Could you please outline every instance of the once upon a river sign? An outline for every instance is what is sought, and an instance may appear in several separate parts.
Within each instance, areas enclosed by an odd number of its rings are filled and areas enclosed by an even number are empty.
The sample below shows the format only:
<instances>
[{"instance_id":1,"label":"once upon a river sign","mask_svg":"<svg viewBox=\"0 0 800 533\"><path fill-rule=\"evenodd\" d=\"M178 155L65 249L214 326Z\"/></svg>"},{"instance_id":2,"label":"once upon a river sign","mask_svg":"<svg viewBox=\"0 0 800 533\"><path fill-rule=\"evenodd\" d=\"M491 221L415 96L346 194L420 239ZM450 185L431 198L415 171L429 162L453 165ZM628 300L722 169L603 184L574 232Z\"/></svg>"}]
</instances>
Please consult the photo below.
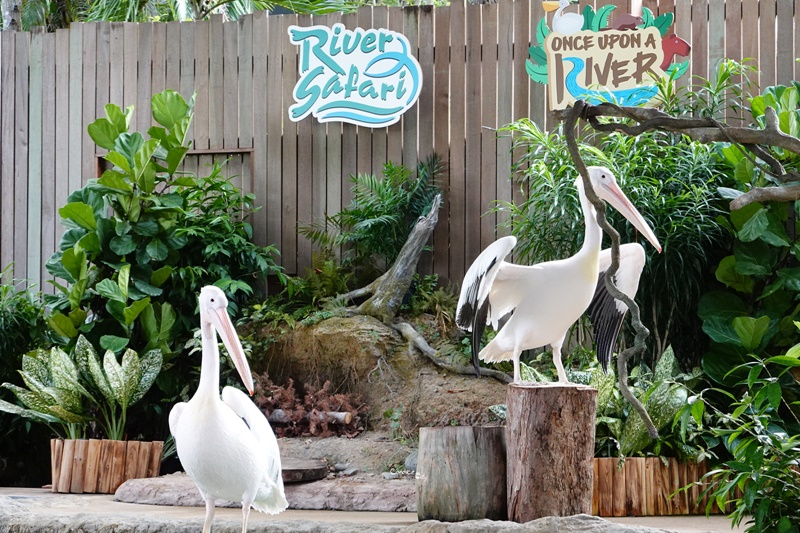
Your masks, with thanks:
<instances>
[{"instance_id":1,"label":"once upon a river sign","mask_svg":"<svg viewBox=\"0 0 800 533\"><path fill-rule=\"evenodd\" d=\"M321 122L341 121L374 128L388 126L398 121L403 113L413 106L420 94L422 79L420 66L411 53L409 43L405 35L386 29L362 29L348 30L338 23L330 27L320 25L308 27L290 26L288 30L291 42L301 47L298 64L299 78L293 92L295 103L288 108L291 121L299 121L311 114Z\"/></svg>"}]
</instances>

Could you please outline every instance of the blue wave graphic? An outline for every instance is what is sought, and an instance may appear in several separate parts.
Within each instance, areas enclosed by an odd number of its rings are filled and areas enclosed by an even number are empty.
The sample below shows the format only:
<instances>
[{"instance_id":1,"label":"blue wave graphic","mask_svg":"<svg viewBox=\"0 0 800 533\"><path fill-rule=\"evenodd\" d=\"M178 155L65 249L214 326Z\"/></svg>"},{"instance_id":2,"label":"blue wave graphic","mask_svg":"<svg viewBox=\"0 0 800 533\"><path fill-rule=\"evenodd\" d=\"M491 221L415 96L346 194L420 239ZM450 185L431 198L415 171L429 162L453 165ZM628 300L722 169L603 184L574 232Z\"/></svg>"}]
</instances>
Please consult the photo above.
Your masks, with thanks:
<instances>
[{"instance_id":1,"label":"blue wave graphic","mask_svg":"<svg viewBox=\"0 0 800 533\"><path fill-rule=\"evenodd\" d=\"M644 86L628 89L623 89L615 91L589 89L579 85L578 80L578 74L584 70L585 66L584 60L576 57L567 57L563 60L572 63L573 67L569 74L565 77L565 85L568 91L574 98L578 100L582 99L593 105L596 105L603 102L613 102L619 105L630 106L637 106L648 102L657 94L658 90L657 86L653 85Z\"/></svg>"}]
</instances>

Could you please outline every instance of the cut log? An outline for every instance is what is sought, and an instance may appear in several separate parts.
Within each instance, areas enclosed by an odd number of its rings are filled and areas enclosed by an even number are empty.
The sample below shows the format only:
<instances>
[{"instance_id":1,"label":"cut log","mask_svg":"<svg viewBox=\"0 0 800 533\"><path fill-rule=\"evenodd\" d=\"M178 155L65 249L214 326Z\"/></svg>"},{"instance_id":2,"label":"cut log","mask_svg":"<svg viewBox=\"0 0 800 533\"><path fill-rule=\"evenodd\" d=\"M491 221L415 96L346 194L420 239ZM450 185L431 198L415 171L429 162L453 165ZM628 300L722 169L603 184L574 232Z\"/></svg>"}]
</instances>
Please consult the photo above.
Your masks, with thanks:
<instances>
[{"instance_id":1,"label":"cut log","mask_svg":"<svg viewBox=\"0 0 800 533\"><path fill-rule=\"evenodd\" d=\"M328 473L327 462L320 460L289 458L281 458L281 466L282 480L286 483L313 481L324 479Z\"/></svg>"},{"instance_id":2,"label":"cut log","mask_svg":"<svg viewBox=\"0 0 800 533\"><path fill-rule=\"evenodd\" d=\"M63 442L63 445L61 467L59 475L58 486L58 493L69 493L71 485L71 481L75 444L75 440L68 439Z\"/></svg>"},{"instance_id":3,"label":"cut log","mask_svg":"<svg viewBox=\"0 0 800 533\"><path fill-rule=\"evenodd\" d=\"M315 422L325 422L346 425L351 423L354 415L350 412L328 412L324 413L318 412L313 412L311 413L306 413L304 417L310 419L312 415L316 418ZM275 409L268 417L269 422L282 424L291 423L292 421L291 415L282 409Z\"/></svg>"},{"instance_id":4,"label":"cut log","mask_svg":"<svg viewBox=\"0 0 800 533\"><path fill-rule=\"evenodd\" d=\"M506 464L505 427L474 427L453 427L420 428L419 450L416 477L417 499L417 511L419 520L457 521L482 519L505 520L507 516L506 499Z\"/></svg>"},{"instance_id":5,"label":"cut log","mask_svg":"<svg viewBox=\"0 0 800 533\"><path fill-rule=\"evenodd\" d=\"M52 471L51 478L52 492L58 492L60 475L61 475L63 446L64 440L60 439L51 439L51 473Z\"/></svg>"},{"instance_id":6,"label":"cut log","mask_svg":"<svg viewBox=\"0 0 800 533\"><path fill-rule=\"evenodd\" d=\"M87 458L85 463L84 482L84 492L89 493L93 493L97 492L98 476L98 472L101 456L102 441L98 439L90 439L88 442Z\"/></svg>"},{"instance_id":7,"label":"cut log","mask_svg":"<svg viewBox=\"0 0 800 533\"><path fill-rule=\"evenodd\" d=\"M75 441L75 445L73 457L73 462L72 473L69 492L74 493L84 493L84 486L85 464L88 444L88 440L84 439L80 439Z\"/></svg>"},{"instance_id":8,"label":"cut log","mask_svg":"<svg viewBox=\"0 0 800 533\"><path fill-rule=\"evenodd\" d=\"M510 520L522 523L545 516L567 516L592 512L593 464L597 389L573 384L510 384L507 393L508 514Z\"/></svg>"}]
</instances>

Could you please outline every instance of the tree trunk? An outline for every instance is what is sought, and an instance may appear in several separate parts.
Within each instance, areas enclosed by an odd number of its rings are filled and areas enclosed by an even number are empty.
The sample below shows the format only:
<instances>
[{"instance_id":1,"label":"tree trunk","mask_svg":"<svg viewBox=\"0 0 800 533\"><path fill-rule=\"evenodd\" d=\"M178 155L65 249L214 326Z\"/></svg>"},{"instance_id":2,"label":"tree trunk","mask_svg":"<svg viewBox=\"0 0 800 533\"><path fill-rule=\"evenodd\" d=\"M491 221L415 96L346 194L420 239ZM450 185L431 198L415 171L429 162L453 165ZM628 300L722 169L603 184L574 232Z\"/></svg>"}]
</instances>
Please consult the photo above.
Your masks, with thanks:
<instances>
[{"instance_id":1,"label":"tree trunk","mask_svg":"<svg viewBox=\"0 0 800 533\"><path fill-rule=\"evenodd\" d=\"M479 519L505 520L507 516L505 427L477 427L461 426L455 427L420 428L419 453L417 467L417 510L419 520L457 521Z\"/></svg>"},{"instance_id":2,"label":"tree trunk","mask_svg":"<svg viewBox=\"0 0 800 533\"><path fill-rule=\"evenodd\" d=\"M507 454L508 512L510 520L522 523L546 516L568 516L581 513L591 514L593 483L593 466L596 400L597 390L586 386L571 384L534 385L526 384L510 384L507 395Z\"/></svg>"},{"instance_id":3,"label":"tree trunk","mask_svg":"<svg viewBox=\"0 0 800 533\"><path fill-rule=\"evenodd\" d=\"M418 220L390 269L368 287L373 295L359 306L357 313L375 317L385 323L391 322L395 317L410 286L414 276L421 253L429 240L438 221L438 212L441 202L441 195L437 195L428 215Z\"/></svg>"},{"instance_id":4,"label":"tree trunk","mask_svg":"<svg viewBox=\"0 0 800 533\"><path fill-rule=\"evenodd\" d=\"M2 30L20 31L20 14L19 5L21 0L0 0L0 8L2 12L3 25Z\"/></svg>"}]
</instances>

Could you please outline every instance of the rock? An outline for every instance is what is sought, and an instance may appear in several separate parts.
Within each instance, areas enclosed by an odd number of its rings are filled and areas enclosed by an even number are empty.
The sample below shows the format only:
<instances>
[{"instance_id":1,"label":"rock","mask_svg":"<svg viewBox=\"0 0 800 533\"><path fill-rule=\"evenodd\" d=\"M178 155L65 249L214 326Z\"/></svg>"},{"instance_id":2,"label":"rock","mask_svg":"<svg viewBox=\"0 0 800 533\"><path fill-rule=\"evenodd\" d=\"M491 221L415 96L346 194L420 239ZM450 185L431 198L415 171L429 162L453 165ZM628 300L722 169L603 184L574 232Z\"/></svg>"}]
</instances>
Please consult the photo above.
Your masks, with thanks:
<instances>
[{"instance_id":1,"label":"rock","mask_svg":"<svg viewBox=\"0 0 800 533\"><path fill-rule=\"evenodd\" d=\"M393 472L385 472L381 475L383 479L388 480L395 480L400 478L401 477L399 473Z\"/></svg>"},{"instance_id":2,"label":"rock","mask_svg":"<svg viewBox=\"0 0 800 533\"><path fill-rule=\"evenodd\" d=\"M503 521L477 520L452 523L444 523L436 521L426 521L404 528L402 533L492 533L503 532L526 533L648 533L664 532L668 531L640 526L626 526L604 520L600 518L584 514L567 517L547 517L521 524Z\"/></svg>"},{"instance_id":3,"label":"rock","mask_svg":"<svg viewBox=\"0 0 800 533\"><path fill-rule=\"evenodd\" d=\"M351 467L350 466L350 465L346 463L335 463L333 467L336 472L340 472L346 470Z\"/></svg>"},{"instance_id":4,"label":"rock","mask_svg":"<svg viewBox=\"0 0 800 533\"><path fill-rule=\"evenodd\" d=\"M358 469L354 468L348 468L348 469L341 471L338 475L341 477L350 477L358 473Z\"/></svg>"},{"instance_id":5,"label":"rock","mask_svg":"<svg viewBox=\"0 0 800 533\"><path fill-rule=\"evenodd\" d=\"M414 450L406 459L404 463L405 469L411 472L415 472L417 467L418 450Z\"/></svg>"}]
</instances>

